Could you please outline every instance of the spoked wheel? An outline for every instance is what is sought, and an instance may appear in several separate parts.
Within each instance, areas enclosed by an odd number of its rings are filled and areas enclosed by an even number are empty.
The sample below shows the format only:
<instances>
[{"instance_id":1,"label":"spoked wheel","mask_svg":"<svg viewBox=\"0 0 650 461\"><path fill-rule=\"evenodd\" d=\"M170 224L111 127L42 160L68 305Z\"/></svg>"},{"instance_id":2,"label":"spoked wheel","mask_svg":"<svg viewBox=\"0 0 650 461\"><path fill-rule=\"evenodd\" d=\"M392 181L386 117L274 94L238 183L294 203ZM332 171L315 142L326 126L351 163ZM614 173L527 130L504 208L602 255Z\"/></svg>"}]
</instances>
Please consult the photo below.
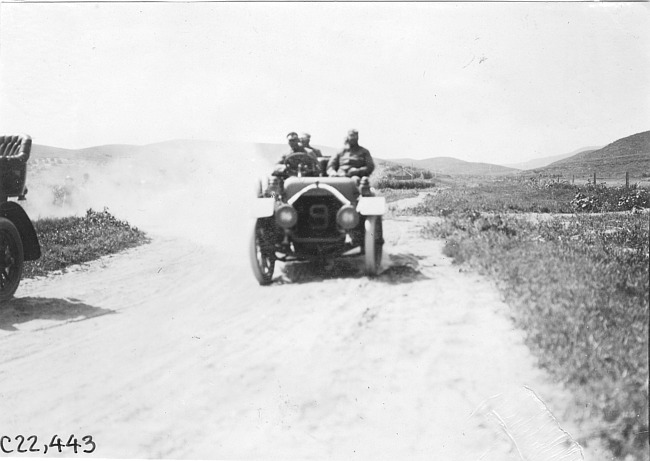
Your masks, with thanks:
<instances>
[{"instance_id":1,"label":"spoked wheel","mask_svg":"<svg viewBox=\"0 0 650 461\"><path fill-rule=\"evenodd\" d=\"M273 235L273 220L269 218L258 218L256 222L250 245L250 255L253 272L260 285L266 285L271 284L275 265L275 255Z\"/></svg>"},{"instance_id":2,"label":"spoked wheel","mask_svg":"<svg viewBox=\"0 0 650 461\"><path fill-rule=\"evenodd\" d=\"M23 270L24 255L21 237L15 225L9 220L5 218L0 218L0 302L6 301L12 298L19 285Z\"/></svg>"},{"instance_id":3,"label":"spoked wheel","mask_svg":"<svg viewBox=\"0 0 650 461\"><path fill-rule=\"evenodd\" d=\"M381 263L383 244L383 232L381 216L367 216L365 222L364 252L365 254L365 271L367 275L377 275Z\"/></svg>"}]
</instances>

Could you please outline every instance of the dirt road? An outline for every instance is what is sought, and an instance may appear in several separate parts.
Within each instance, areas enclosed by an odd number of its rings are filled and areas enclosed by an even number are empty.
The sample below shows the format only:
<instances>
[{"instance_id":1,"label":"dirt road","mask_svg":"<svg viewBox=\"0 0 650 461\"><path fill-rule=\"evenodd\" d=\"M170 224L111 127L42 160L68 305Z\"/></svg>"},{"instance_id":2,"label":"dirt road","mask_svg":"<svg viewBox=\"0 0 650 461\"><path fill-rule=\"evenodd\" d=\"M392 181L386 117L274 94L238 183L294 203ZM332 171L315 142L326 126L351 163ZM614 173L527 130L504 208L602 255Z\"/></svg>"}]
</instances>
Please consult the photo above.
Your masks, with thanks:
<instances>
[{"instance_id":1,"label":"dirt road","mask_svg":"<svg viewBox=\"0 0 650 461\"><path fill-rule=\"evenodd\" d=\"M23 281L14 301L0 308L0 436L36 435L41 452L55 433L62 437L92 435L97 450L84 456L141 458L212 459L365 459L516 460L530 443L510 430L518 445L512 443L487 408L506 404L488 398L502 393L516 409L512 416L526 419L527 405L550 435L536 435L542 445L562 428L579 437L564 411L568 396L541 374L493 285L480 277L460 271L441 252L442 242L421 239L419 229L427 220L401 218L385 221L386 250L381 275L373 280L361 275L361 261L343 260L329 270L306 264L280 266L274 285L260 288L252 276L246 255L248 221L236 201L214 201L220 191L200 189L201 181L193 183L190 203L182 190L129 216L151 234L153 243L44 279ZM558 419L556 423L528 396L520 393L525 385L536 392ZM572 459L583 459L567 442L564 451L574 450ZM185 222L200 209L201 219Z\"/></svg>"}]
</instances>

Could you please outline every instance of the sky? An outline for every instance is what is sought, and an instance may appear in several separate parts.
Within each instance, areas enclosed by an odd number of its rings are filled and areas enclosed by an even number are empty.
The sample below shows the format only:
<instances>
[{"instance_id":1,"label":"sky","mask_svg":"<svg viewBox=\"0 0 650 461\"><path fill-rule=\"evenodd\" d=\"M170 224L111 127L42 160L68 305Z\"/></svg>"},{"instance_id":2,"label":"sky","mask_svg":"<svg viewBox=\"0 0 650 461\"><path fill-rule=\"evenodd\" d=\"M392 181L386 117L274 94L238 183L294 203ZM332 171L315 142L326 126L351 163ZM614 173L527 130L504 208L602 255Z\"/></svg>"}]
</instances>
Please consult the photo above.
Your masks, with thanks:
<instances>
[{"instance_id":1,"label":"sky","mask_svg":"<svg viewBox=\"0 0 650 461\"><path fill-rule=\"evenodd\" d=\"M310 132L313 144L340 147L349 128L359 129L360 144L378 158L425 158L447 156L469 161L507 164L571 152L579 148L606 144L650 128L650 3L498 3L341 3L337 2L219 3L137 3L0 3L0 129L2 134L29 133L37 144L73 149L108 144L145 144L174 139L284 143L288 131Z\"/></svg>"}]
</instances>

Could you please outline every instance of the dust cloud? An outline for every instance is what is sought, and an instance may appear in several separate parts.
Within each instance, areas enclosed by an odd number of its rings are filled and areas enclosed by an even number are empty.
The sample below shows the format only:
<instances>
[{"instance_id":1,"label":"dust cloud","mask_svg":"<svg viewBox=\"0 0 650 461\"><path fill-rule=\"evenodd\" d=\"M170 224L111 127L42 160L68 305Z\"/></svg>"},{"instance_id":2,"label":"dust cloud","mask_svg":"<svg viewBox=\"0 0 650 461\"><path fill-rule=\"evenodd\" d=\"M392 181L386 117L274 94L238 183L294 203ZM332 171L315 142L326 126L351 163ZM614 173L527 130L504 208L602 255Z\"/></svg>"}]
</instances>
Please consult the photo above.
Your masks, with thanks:
<instances>
[{"instance_id":1,"label":"dust cloud","mask_svg":"<svg viewBox=\"0 0 650 461\"><path fill-rule=\"evenodd\" d=\"M255 183L270 172L273 157L262 153L255 144L179 141L141 147L128 156L116 157L100 163L86 157L47 167L39 163L33 166L28 165L28 189L27 200L20 203L26 210L32 220L49 217L82 216L90 208L99 211L106 209L118 219L125 220L153 236L181 237L231 253L240 251L246 245L250 228L249 206L254 197Z\"/></svg>"}]
</instances>

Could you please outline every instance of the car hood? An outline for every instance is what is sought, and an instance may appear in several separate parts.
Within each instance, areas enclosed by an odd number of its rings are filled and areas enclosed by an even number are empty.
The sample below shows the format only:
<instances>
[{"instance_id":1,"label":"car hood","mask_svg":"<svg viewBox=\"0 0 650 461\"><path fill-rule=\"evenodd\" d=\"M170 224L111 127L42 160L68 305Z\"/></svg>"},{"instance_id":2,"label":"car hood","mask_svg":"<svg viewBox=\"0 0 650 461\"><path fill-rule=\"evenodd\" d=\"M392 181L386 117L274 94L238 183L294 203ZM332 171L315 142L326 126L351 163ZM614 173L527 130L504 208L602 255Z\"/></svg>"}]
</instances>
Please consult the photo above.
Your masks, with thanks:
<instances>
[{"instance_id":1,"label":"car hood","mask_svg":"<svg viewBox=\"0 0 650 461\"><path fill-rule=\"evenodd\" d=\"M318 185L325 184L335 188L336 189L351 202L356 202L360 194L355 179L344 177L291 177L283 182L287 201L306 187L316 184Z\"/></svg>"}]
</instances>

